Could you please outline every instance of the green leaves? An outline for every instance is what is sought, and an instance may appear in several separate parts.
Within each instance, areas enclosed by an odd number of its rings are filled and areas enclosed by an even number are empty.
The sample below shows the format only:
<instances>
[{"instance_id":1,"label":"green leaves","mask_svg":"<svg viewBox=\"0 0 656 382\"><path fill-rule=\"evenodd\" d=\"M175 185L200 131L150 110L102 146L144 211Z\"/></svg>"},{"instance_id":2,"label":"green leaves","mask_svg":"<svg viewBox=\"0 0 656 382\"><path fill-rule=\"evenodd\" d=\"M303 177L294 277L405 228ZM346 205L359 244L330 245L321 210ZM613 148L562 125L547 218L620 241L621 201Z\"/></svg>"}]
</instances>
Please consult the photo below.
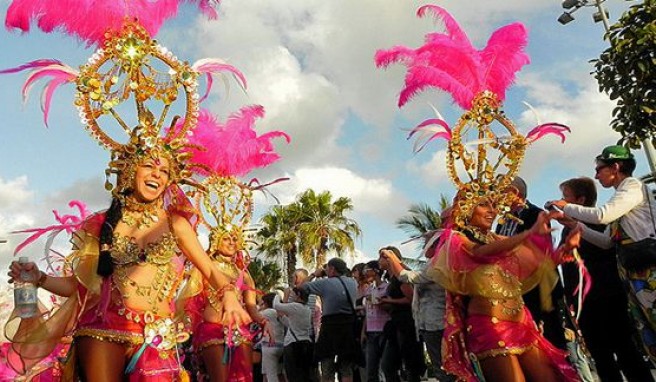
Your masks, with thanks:
<instances>
[{"instance_id":1,"label":"green leaves","mask_svg":"<svg viewBox=\"0 0 656 382\"><path fill-rule=\"evenodd\" d=\"M346 214L354 209L350 198L340 197L333 201L333 196L328 190L318 194L311 188L296 197L296 202L283 206L274 206L261 220L262 228L257 232L258 245L257 250L273 258L283 256L289 281L291 283L297 262L298 255L305 264L324 264L329 251L339 256L349 253L353 253L355 249L355 239L361 235L361 230L356 221L347 217Z\"/></svg>"},{"instance_id":2,"label":"green leaves","mask_svg":"<svg viewBox=\"0 0 656 382\"><path fill-rule=\"evenodd\" d=\"M633 148L639 148L643 139L651 139L654 143L654 132L656 128L656 62L656 0L644 0L642 4L633 5L623 15L617 23L612 26L608 36L611 46L602 53L597 60L593 60L595 68L594 75L598 82L600 91L606 92L612 100L617 100L617 105L612 114L611 127L622 135L622 142Z\"/></svg>"}]
</instances>

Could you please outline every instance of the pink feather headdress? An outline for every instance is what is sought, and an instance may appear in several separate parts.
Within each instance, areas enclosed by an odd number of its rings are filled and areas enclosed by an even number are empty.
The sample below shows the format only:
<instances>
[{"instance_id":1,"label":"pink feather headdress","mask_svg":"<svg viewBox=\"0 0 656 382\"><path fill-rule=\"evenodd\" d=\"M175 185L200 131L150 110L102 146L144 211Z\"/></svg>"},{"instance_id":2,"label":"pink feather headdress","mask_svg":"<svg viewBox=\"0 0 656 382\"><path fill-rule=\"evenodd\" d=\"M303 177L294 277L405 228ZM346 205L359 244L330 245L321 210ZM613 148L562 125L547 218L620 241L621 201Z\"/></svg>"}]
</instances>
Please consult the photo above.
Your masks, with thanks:
<instances>
[{"instance_id":1,"label":"pink feather headdress","mask_svg":"<svg viewBox=\"0 0 656 382\"><path fill-rule=\"evenodd\" d=\"M40 29L47 33L57 30L78 38L90 45L101 46L107 36L107 32L120 30L127 19L137 20L148 32L152 36L156 35L164 21L177 15L179 5L183 0L30 0L14 0L8 9L5 25L8 29L16 28L25 32L29 32L31 22L35 22ZM214 20L217 14L211 3L218 3L218 0L185 0L189 2L196 2L202 13Z\"/></svg>"},{"instance_id":2,"label":"pink feather headdress","mask_svg":"<svg viewBox=\"0 0 656 382\"><path fill-rule=\"evenodd\" d=\"M398 105L403 106L416 94L429 87L436 87L450 93L457 104L466 110L471 108L473 99L480 93L487 90L496 94L500 101L504 100L506 90L514 81L516 72L531 61L524 51L527 41L527 31L523 24L515 23L502 27L493 33L484 49L478 50L472 45L468 37L449 13L441 7L433 5L424 5L417 10L417 17L423 17L430 13L444 22L446 33L430 33L425 36L425 44L415 50L402 46L397 46L387 50L376 51L375 60L377 67L386 67L392 63L403 63L408 69L405 80L405 85L400 94Z\"/></svg>"},{"instance_id":3,"label":"pink feather headdress","mask_svg":"<svg viewBox=\"0 0 656 382\"><path fill-rule=\"evenodd\" d=\"M205 148L205 150L192 150L191 162L204 166L206 170L196 170L201 176L233 177L242 177L255 168L263 168L277 161L281 157L276 153L271 140L282 136L288 144L290 140L289 135L281 131L272 131L259 136L254 128L257 119L264 117L264 107L257 105L245 107L229 116L224 124L207 109L201 109L198 119L198 125L189 139L190 144Z\"/></svg>"},{"instance_id":4,"label":"pink feather headdress","mask_svg":"<svg viewBox=\"0 0 656 382\"><path fill-rule=\"evenodd\" d=\"M196 194L196 206L200 213L203 225L210 230L210 253L214 253L222 236L227 233L234 234L242 245L245 240L244 232L250 222L253 207L252 200L252 191L263 190L267 186L285 180L281 178L263 185L256 178L246 182L239 179L255 168L263 168L277 161L280 157L273 147L272 139L283 137L288 144L290 140L289 135L281 131L272 131L258 136L254 128L256 120L264 116L264 108L260 106L248 106L229 116L225 122L221 122L207 110L202 109L199 114L197 127L189 138L191 147L197 146L203 149L190 149L191 156L190 163L194 164L196 174L204 179L200 184L202 191Z\"/></svg>"}]
</instances>

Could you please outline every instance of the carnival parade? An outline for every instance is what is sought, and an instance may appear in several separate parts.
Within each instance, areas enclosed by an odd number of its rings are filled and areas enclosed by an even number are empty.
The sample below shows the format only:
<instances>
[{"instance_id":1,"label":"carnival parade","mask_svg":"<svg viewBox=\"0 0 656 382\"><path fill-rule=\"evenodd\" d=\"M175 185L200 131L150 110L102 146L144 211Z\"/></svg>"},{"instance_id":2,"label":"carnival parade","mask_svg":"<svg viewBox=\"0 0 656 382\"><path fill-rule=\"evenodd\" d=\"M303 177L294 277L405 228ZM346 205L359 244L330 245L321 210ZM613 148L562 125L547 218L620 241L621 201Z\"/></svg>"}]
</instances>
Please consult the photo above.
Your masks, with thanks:
<instances>
[{"instance_id":1,"label":"carnival parade","mask_svg":"<svg viewBox=\"0 0 656 382\"><path fill-rule=\"evenodd\" d=\"M4 122L0 142L0 266L4 267L0 305L0 381L180 382L318 382L521 381L648 382L656 377L656 157L653 134L656 128L656 1L540 0L535 2L350 0L323 1L201 0L9 0L0 4L5 20L0 68ZM571 23L589 12L594 23Z\"/></svg>"}]
</instances>

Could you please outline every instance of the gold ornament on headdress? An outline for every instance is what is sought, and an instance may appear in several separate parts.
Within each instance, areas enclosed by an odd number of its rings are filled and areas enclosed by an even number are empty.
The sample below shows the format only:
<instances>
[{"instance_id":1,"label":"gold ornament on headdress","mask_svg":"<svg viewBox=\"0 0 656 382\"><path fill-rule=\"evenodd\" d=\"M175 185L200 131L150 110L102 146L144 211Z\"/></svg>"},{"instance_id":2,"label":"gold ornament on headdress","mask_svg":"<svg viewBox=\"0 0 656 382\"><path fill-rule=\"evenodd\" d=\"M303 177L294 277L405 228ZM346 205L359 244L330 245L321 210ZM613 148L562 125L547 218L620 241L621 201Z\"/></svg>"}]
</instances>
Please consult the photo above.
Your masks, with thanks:
<instances>
[{"instance_id":1,"label":"gold ornament on headdress","mask_svg":"<svg viewBox=\"0 0 656 382\"><path fill-rule=\"evenodd\" d=\"M474 98L471 109L465 112L457 122L448 145L447 158L447 173L459 190L453 212L454 223L460 227L464 227L475 206L484 200L489 201L497 208L502 216L510 213L511 206L518 201L516 194L510 191L510 186L519 169L529 142L524 136L518 133L514 125L504 114L497 96L493 92L485 91Z\"/></svg>"},{"instance_id":2,"label":"gold ornament on headdress","mask_svg":"<svg viewBox=\"0 0 656 382\"><path fill-rule=\"evenodd\" d=\"M197 123L198 115L197 72L186 62L181 62L166 48L157 43L139 23L127 21L119 32L108 32L102 48L98 49L81 68L76 81L77 91L75 102L82 122L93 137L104 147L111 150L112 156L106 175L112 173L119 174L115 187L108 180L105 187L117 196L130 187L137 164L147 158L167 157L171 165L170 182L181 183L192 175L184 166L190 155L182 150L186 145L186 135ZM173 118L167 132L164 126L168 114L178 99L180 94L184 95L184 122L180 128L171 128L178 118ZM129 99L135 100L137 120L136 127L131 127L119 113ZM100 121L104 116L110 116L127 137L123 144L108 132L113 121L105 119L102 128Z\"/></svg>"},{"instance_id":3,"label":"gold ornament on headdress","mask_svg":"<svg viewBox=\"0 0 656 382\"><path fill-rule=\"evenodd\" d=\"M195 201L196 207L200 213L200 221L210 232L209 238L210 242L208 254L213 255L217 250L224 235L233 235L237 241L237 249L242 249L246 240L244 232L250 223L253 210L253 190L246 184L233 177L223 177L214 175L208 177L201 183L203 191L196 194Z\"/></svg>"}]
</instances>

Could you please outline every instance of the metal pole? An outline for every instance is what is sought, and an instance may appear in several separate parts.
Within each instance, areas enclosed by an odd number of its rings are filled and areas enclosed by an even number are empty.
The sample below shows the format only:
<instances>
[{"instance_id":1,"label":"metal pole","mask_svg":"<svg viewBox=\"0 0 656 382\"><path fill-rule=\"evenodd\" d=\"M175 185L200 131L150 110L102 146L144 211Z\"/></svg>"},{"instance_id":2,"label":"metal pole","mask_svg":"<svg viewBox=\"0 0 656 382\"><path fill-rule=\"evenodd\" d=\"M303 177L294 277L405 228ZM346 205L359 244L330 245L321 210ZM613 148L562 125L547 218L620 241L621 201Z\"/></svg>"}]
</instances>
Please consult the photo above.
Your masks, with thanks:
<instances>
[{"instance_id":1,"label":"metal pole","mask_svg":"<svg viewBox=\"0 0 656 382\"><path fill-rule=\"evenodd\" d=\"M650 170L649 176L646 181L649 182L655 182L656 166L656 151L650 139L646 138L642 142L642 146L645 153ZM595 0L595 4L601 16L602 21L606 32L608 35L610 32L610 25L608 19L606 15L606 11L602 4L604 0ZM609 40L610 43L610 37Z\"/></svg>"}]
</instances>

